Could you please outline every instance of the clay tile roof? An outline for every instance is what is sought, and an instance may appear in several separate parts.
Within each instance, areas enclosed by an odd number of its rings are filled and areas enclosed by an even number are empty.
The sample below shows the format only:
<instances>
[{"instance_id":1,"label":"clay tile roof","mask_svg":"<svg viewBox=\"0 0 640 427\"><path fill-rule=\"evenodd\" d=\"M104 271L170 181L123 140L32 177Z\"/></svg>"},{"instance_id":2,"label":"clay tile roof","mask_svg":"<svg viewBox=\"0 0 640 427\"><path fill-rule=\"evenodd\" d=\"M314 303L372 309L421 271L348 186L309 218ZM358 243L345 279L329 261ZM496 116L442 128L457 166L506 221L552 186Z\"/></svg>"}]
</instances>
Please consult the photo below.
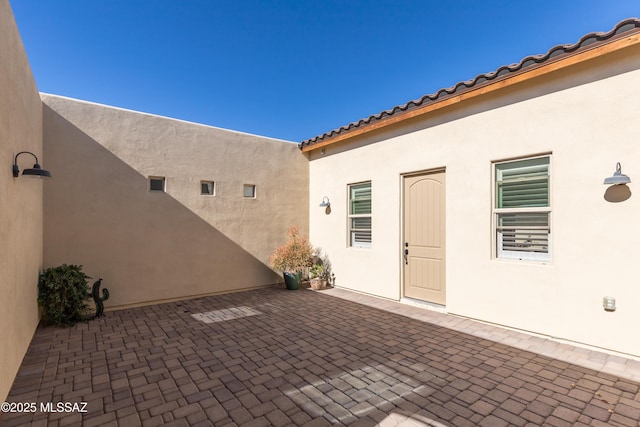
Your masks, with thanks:
<instances>
[{"instance_id":1,"label":"clay tile roof","mask_svg":"<svg viewBox=\"0 0 640 427\"><path fill-rule=\"evenodd\" d=\"M521 72L562 58L577 52L591 48L625 36L631 32L637 32L640 27L640 18L630 18L620 22L611 31L591 33L584 36L576 43L553 46L546 54L531 55L524 58L518 63L502 66L494 71L478 75L472 79L458 83L448 88L441 89L432 94L426 95L418 99L379 113L330 131L318 136L302 141L299 145L300 149L329 140L333 137L347 133L357 128L365 127L370 124L401 113L460 94L483 85L487 85Z\"/></svg>"}]
</instances>

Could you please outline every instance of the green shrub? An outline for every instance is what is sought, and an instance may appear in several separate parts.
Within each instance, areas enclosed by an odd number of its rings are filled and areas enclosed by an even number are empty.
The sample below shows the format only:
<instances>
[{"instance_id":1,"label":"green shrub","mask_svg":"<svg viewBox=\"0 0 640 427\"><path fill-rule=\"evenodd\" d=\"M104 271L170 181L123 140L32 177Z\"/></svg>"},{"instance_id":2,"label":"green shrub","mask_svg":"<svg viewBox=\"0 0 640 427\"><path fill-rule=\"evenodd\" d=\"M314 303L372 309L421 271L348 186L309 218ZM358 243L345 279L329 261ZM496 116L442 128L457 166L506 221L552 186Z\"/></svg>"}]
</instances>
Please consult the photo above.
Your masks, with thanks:
<instances>
[{"instance_id":1,"label":"green shrub","mask_svg":"<svg viewBox=\"0 0 640 427\"><path fill-rule=\"evenodd\" d=\"M89 277L82 270L82 266L64 264L59 266L46 269L40 276L38 301L43 311L43 319L46 324L62 326L71 326L84 319L89 307L86 301L89 296L88 281Z\"/></svg>"}]
</instances>

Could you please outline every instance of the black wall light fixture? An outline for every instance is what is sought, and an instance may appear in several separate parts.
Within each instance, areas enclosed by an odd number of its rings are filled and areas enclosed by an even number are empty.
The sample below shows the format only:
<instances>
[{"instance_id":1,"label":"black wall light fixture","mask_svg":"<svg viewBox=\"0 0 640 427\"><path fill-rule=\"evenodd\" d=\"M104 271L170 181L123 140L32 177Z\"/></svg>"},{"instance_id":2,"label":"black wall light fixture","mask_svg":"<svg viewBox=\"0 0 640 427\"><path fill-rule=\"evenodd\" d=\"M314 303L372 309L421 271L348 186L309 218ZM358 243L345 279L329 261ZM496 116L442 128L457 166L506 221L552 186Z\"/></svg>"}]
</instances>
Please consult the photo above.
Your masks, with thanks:
<instances>
[{"instance_id":1,"label":"black wall light fixture","mask_svg":"<svg viewBox=\"0 0 640 427\"><path fill-rule=\"evenodd\" d=\"M22 154L31 154L35 159L35 163L33 168L28 169L24 169L22 173L23 176L28 176L40 178L50 178L51 174L49 171L42 169L39 163L36 155L28 151L24 151L20 152L15 156L13 166L13 176L17 178L19 176L20 170L17 164L18 157Z\"/></svg>"}]
</instances>

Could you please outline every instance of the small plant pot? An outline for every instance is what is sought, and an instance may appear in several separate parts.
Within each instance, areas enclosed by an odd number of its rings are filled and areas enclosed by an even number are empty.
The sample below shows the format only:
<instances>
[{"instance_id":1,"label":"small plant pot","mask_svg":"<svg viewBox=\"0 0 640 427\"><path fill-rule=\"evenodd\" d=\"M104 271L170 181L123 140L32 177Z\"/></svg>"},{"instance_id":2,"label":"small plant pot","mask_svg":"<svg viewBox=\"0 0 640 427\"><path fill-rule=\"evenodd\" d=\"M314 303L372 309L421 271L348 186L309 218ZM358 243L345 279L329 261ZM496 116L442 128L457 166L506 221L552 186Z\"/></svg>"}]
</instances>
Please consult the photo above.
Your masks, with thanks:
<instances>
[{"instance_id":1,"label":"small plant pot","mask_svg":"<svg viewBox=\"0 0 640 427\"><path fill-rule=\"evenodd\" d=\"M310 280L310 285L312 289L317 290L325 289L326 287L327 281L323 279L318 278L314 278Z\"/></svg>"},{"instance_id":2,"label":"small plant pot","mask_svg":"<svg viewBox=\"0 0 640 427\"><path fill-rule=\"evenodd\" d=\"M285 272L283 273L285 284L287 289L291 290L295 290L299 289L301 281L302 276L301 273L295 273Z\"/></svg>"}]
</instances>

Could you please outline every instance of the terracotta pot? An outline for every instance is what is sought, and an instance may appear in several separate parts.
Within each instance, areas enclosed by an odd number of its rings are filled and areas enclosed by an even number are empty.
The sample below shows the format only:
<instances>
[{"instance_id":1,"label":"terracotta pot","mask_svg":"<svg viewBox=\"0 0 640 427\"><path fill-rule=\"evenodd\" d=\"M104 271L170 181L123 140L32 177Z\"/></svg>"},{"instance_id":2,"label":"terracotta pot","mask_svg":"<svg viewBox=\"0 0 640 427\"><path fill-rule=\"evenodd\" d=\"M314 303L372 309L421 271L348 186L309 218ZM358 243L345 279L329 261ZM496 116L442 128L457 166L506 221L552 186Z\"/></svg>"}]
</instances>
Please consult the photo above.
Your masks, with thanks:
<instances>
[{"instance_id":1,"label":"terracotta pot","mask_svg":"<svg viewBox=\"0 0 640 427\"><path fill-rule=\"evenodd\" d=\"M315 290L325 289L326 287L327 281L324 279L317 278L313 278L310 282L311 288Z\"/></svg>"}]
</instances>

